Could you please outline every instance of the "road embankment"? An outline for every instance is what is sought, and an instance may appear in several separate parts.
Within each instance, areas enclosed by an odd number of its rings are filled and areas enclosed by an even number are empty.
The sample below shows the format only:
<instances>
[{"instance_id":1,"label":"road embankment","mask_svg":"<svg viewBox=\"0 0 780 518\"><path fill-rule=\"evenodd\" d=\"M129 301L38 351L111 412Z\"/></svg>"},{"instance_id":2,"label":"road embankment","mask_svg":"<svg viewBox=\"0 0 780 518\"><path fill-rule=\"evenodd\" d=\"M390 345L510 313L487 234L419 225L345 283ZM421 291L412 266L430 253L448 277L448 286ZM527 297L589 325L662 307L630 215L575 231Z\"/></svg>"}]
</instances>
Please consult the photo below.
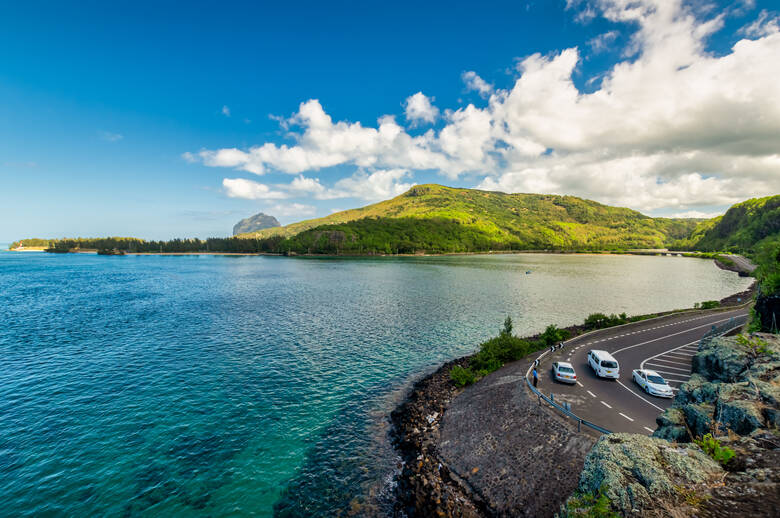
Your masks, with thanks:
<instances>
[{"instance_id":1,"label":"road embankment","mask_svg":"<svg viewBox=\"0 0 780 518\"><path fill-rule=\"evenodd\" d=\"M561 516L580 516L593 509L593 501L600 499L605 508L620 515L721 517L776 516L780 501L780 442L777 431L780 421L780 340L776 335L755 335L751 337L720 337L702 345L693 360L694 375L681 388L672 406L656 419L659 425L653 437L631 434L615 434L601 437L587 457L576 493L568 502Z\"/></svg>"},{"instance_id":2,"label":"road embankment","mask_svg":"<svg viewBox=\"0 0 780 518\"><path fill-rule=\"evenodd\" d=\"M520 360L507 365L466 389L458 389L448 375L451 368L468 364L469 356L445 364L413 385L406 400L391 414L393 440L403 460L403 465L396 488L397 510L409 516L552 516L576 487L589 450L598 436L589 431L577 433L575 424L540 406L525 388L522 379L528 360ZM720 302L727 308L743 304L752 297L752 289L726 298ZM566 328L575 336L586 332L580 325Z\"/></svg>"}]
</instances>

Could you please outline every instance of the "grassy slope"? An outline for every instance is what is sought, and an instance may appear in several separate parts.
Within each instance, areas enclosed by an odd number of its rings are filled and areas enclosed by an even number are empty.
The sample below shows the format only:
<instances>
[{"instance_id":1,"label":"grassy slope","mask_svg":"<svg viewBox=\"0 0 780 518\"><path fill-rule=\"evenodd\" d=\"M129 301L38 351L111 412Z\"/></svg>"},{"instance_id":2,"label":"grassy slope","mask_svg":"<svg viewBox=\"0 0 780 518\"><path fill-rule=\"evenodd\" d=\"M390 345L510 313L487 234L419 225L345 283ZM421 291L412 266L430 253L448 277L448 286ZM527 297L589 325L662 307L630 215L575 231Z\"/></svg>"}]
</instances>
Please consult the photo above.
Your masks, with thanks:
<instances>
[{"instance_id":1,"label":"grassy slope","mask_svg":"<svg viewBox=\"0 0 780 518\"><path fill-rule=\"evenodd\" d=\"M673 240L686 238L697 224L696 220L680 219L650 218L630 209L613 207L570 196L526 194L509 194L468 189L459 189L432 184L417 186L398 197L361 208L336 213L326 217L241 235L248 238L263 238L277 235L290 237L315 228L319 231L338 230L357 235L353 239L365 238L363 234L377 228L355 222L365 218L401 219L406 222L415 219L458 221L461 231L477 237L484 242L511 244L515 247L534 249L545 248L567 249L582 248L604 248L663 247Z\"/></svg>"},{"instance_id":2,"label":"grassy slope","mask_svg":"<svg viewBox=\"0 0 780 518\"><path fill-rule=\"evenodd\" d=\"M754 198L734 205L722 216L705 221L699 224L691 235L680 244L687 248L705 251L724 251L728 250L746 253L750 253L761 247L766 243L780 240L780 195L775 195L762 198Z\"/></svg>"}]
</instances>

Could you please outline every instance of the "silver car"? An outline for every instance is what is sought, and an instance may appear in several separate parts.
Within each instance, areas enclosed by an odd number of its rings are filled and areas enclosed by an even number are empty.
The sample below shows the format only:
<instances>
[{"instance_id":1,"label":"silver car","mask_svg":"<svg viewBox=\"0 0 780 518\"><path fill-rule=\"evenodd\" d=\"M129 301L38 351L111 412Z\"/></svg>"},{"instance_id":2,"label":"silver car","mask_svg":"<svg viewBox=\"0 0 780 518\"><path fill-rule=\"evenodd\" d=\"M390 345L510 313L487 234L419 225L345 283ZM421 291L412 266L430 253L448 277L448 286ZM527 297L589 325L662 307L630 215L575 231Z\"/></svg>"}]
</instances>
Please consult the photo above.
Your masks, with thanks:
<instances>
[{"instance_id":1,"label":"silver car","mask_svg":"<svg viewBox=\"0 0 780 518\"><path fill-rule=\"evenodd\" d=\"M567 362L554 362L552 365L552 369L553 379L561 382L573 384L577 382L577 377L573 366Z\"/></svg>"}]
</instances>

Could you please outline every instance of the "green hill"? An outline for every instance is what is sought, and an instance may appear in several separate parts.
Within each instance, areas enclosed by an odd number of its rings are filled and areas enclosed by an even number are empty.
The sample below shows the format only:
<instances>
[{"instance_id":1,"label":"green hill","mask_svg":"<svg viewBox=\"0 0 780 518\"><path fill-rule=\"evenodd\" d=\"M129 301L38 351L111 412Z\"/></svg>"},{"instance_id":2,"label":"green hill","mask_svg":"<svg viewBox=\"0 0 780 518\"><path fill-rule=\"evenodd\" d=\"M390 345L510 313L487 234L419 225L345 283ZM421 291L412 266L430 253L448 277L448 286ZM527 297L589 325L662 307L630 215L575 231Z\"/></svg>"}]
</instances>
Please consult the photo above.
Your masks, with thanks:
<instances>
[{"instance_id":1,"label":"green hill","mask_svg":"<svg viewBox=\"0 0 780 518\"><path fill-rule=\"evenodd\" d=\"M766 243L780 240L780 195L751 199L734 205L724 215L700 223L693 232L681 245L686 248L704 251L730 251L750 253L760 248Z\"/></svg>"},{"instance_id":2,"label":"green hill","mask_svg":"<svg viewBox=\"0 0 780 518\"><path fill-rule=\"evenodd\" d=\"M595 250L637 248L662 248L675 241L688 237L700 220L652 218L630 209L613 207L571 196L514 194L454 188L430 184L416 186L400 196L371 205L281 227L240 235L244 238L277 238L281 251L304 253L371 253L460 252L514 249Z\"/></svg>"}]
</instances>

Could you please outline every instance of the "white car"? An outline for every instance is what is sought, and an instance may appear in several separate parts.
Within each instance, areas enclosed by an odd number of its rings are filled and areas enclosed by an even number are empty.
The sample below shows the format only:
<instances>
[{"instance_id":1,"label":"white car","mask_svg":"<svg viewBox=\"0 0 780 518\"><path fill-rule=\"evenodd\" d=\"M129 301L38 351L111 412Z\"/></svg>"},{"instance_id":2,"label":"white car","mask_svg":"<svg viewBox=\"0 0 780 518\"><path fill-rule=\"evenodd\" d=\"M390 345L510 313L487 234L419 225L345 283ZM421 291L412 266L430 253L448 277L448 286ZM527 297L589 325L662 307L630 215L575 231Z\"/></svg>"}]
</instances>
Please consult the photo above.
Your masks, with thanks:
<instances>
[{"instance_id":1,"label":"white car","mask_svg":"<svg viewBox=\"0 0 780 518\"><path fill-rule=\"evenodd\" d=\"M577 382L577 377L575 371L573 367L570 363L566 362L554 362L552 365L552 371L554 379L561 382L573 384Z\"/></svg>"},{"instance_id":2,"label":"white car","mask_svg":"<svg viewBox=\"0 0 780 518\"><path fill-rule=\"evenodd\" d=\"M598 377L615 379L619 379L619 365L616 359L611 354L606 351L600 350L590 350L587 356L588 363Z\"/></svg>"},{"instance_id":3,"label":"white car","mask_svg":"<svg viewBox=\"0 0 780 518\"><path fill-rule=\"evenodd\" d=\"M655 371L644 369L635 369L633 372L633 380L646 392L651 395L660 397L671 398L674 396L673 390L662 376Z\"/></svg>"}]
</instances>

